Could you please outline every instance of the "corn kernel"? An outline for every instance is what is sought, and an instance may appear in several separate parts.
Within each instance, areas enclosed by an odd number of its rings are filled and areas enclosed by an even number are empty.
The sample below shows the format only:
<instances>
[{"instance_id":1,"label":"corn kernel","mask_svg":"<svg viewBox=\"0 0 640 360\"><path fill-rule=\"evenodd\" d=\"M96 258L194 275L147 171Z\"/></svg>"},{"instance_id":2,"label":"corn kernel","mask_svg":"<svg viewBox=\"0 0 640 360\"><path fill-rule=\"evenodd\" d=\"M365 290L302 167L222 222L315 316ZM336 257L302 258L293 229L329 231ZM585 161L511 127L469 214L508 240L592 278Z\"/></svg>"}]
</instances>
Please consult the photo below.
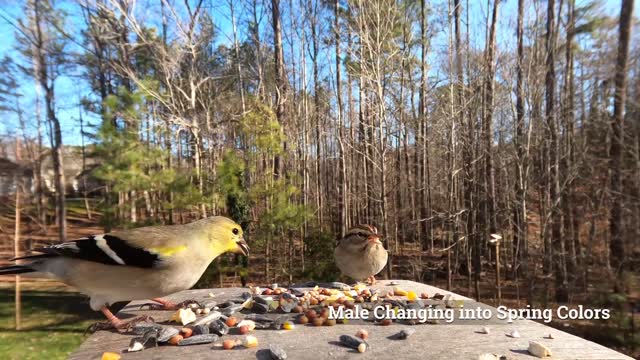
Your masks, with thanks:
<instances>
[{"instance_id":1,"label":"corn kernel","mask_svg":"<svg viewBox=\"0 0 640 360\"><path fill-rule=\"evenodd\" d=\"M417 300L418 296L417 295L414 291L410 291L407 293L407 297L409 301L413 301Z\"/></svg>"},{"instance_id":2,"label":"corn kernel","mask_svg":"<svg viewBox=\"0 0 640 360\"><path fill-rule=\"evenodd\" d=\"M409 293L405 290L397 287L395 288L394 289L394 295L399 296L405 296Z\"/></svg>"},{"instance_id":3,"label":"corn kernel","mask_svg":"<svg viewBox=\"0 0 640 360\"><path fill-rule=\"evenodd\" d=\"M118 354L113 352L106 352L102 354L102 356L101 360L118 360L122 357Z\"/></svg>"},{"instance_id":4,"label":"corn kernel","mask_svg":"<svg viewBox=\"0 0 640 360\"><path fill-rule=\"evenodd\" d=\"M286 321L285 323L284 321L283 328L285 330L292 330L296 327L295 326L292 322L288 321Z\"/></svg>"},{"instance_id":5,"label":"corn kernel","mask_svg":"<svg viewBox=\"0 0 640 360\"><path fill-rule=\"evenodd\" d=\"M246 336L244 345L246 346L244 347L250 348L257 347L258 345L258 339L254 336L248 335L250 336Z\"/></svg>"}]
</instances>

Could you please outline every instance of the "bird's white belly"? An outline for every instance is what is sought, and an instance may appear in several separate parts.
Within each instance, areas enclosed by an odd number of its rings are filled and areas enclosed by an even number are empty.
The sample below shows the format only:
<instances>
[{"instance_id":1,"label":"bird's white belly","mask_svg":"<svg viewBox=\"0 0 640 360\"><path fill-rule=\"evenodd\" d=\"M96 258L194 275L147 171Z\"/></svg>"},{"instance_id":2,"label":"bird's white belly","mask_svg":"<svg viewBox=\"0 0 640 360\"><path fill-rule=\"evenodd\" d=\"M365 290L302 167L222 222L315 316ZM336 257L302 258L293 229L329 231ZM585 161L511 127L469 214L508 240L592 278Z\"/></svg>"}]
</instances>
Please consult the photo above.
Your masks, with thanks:
<instances>
[{"instance_id":1,"label":"bird's white belly","mask_svg":"<svg viewBox=\"0 0 640 360\"><path fill-rule=\"evenodd\" d=\"M191 271L177 271L173 269L151 269L110 265L81 260L69 259L63 261L56 259L47 260L46 268L41 270L51 272L64 282L76 288L81 292L91 297L91 308L98 311L105 304L109 305L121 301L142 300L164 296L190 288L198 281L208 264L204 264ZM91 272L92 276L77 276Z\"/></svg>"},{"instance_id":2,"label":"bird's white belly","mask_svg":"<svg viewBox=\"0 0 640 360\"><path fill-rule=\"evenodd\" d=\"M362 252L352 255L346 255L336 256L336 263L342 272L344 274L356 280L363 280L369 277L377 274L383 269L387 262L387 251L381 246L373 246Z\"/></svg>"}]
</instances>

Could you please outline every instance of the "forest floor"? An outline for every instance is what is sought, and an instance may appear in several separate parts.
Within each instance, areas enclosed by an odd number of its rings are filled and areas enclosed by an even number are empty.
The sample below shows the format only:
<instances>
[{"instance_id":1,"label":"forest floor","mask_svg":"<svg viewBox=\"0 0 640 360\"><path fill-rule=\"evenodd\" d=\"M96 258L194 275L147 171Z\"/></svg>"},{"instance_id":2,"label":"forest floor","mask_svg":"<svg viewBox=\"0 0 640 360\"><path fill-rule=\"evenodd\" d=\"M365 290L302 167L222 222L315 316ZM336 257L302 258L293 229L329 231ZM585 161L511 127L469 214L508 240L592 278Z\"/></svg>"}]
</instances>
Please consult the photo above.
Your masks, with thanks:
<instances>
[{"instance_id":1,"label":"forest floor","mask_svg":"<svg viewBox=\"0 0 640 360\"><path fill-rule=\"evenodd\" d=\"M14 276L0 277L0 359L37 359L41 358L58 359L64 358L84 341L86 328L94 322L102 320L102 314L91 311L88 305L88 299L65 285L54 281L22 278L22 330L16 332L14 318ZM548 325L612 348L636 358L640 358L640 331L634 329L640 321L640 313L636 313L632 322L632 308L637 307L640 288L640 276L636 273L630 276L630 289L638 289L626 298L613 297L607 284L606 269L597 267L589 271L590 280L585 293L584 286L573 292L570 305L584 304L587 308L610 307L613 313L612 319L605 321L600 320L588 321L555 321ZM395 260L411 266L399 266L394 277L421 281L440 288L447 288L446 276L439 270L432 271L433 277L426 279L416 276L415 266L420 262L428 263L430 269L446 269L446 257L417 251L404 251L407 255L399 256ZM515 308L526 308L526 288L503 275L502 302L496 300L495 274L488 263L480 285L482 302L495 306L500 304ZM69 211L70 217L68 233L69 238L75 238L102 231L96 219L86 220L82 206L71 206ZM0 262L2 266L12 254L12 216L0 210ZM48 227L46 234L30 222L26 222L24 232L32 239L43 242L56 236L55 227ZM467 278L461 275L455 275L451 290L464 296L473 297ZM227 275L221 282L227 286L239 286L239 278ZM261 284L263 275L260 271L251 271L250 283ZM260 256L251 259L252 269L261 268ZM545 293L538 288L544 286L544 279L536 279L538 293ZM558 307L550 296L546 307L554 308ZM535 304L545 304L544 298L536 297Z\"/></svg>"}]
</instances>

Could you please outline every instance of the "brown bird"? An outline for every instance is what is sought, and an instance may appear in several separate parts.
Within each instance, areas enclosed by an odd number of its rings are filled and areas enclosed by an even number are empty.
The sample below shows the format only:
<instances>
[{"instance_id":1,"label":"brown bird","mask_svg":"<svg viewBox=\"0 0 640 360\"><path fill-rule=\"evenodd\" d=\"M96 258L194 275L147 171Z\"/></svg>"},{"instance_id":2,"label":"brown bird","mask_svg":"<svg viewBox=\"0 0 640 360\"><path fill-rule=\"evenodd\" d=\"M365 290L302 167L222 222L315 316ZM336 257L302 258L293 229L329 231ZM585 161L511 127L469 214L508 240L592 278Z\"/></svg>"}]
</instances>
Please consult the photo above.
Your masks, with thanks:
<instances>
[{"instance_id":1,"label":"brown bird","mask_svg":"<svg viewBox=\"0 0 640 360\"><path fill-rule=\"evenodd\" d=\"M375 275L381 271L387 263L388 258L388 254L381 241L376 227L368 225L358 225L347 232L344 238L339 241L334 253L336 264L343 274L348 276L358 281L366 280L372 284L375 284Z\"/></svg>"}]
</instances>

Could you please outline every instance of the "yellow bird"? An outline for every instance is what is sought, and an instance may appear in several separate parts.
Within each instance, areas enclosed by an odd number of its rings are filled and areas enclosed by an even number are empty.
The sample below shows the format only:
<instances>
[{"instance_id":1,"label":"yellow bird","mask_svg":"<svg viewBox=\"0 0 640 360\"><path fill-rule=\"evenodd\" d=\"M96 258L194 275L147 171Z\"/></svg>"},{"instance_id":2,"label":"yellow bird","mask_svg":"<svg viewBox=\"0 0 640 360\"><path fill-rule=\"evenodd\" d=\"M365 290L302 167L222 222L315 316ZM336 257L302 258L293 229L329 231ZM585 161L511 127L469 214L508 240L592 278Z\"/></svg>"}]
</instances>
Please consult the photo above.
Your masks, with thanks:
<instances>
[{"instance_id":1,"label":"yellow bird","mask_svg":"<svg viewBox=\"0 0 640 360\"><path fill-rule=\"evenodd\" d=\"M0 268L0 275L41 272L50 274L61 281L76 288L90 297L90 305L93 310L102 312L109 321L108 327L127 330L137 319L126 322L119 319L107 309L109 305L121 301L151 299L161 304L157 308L174 309L180 305L158 298L180 291L191 288L200 278L210 263L217 257L226 252L234 252L248 255L249 248L243 237L243 231L237 223L225 217L214 216L184 225L150 226L98 235L36 249L40 254L16 258L12 260L29 260L29 263Z\"/></svg>"}]
</instances>

